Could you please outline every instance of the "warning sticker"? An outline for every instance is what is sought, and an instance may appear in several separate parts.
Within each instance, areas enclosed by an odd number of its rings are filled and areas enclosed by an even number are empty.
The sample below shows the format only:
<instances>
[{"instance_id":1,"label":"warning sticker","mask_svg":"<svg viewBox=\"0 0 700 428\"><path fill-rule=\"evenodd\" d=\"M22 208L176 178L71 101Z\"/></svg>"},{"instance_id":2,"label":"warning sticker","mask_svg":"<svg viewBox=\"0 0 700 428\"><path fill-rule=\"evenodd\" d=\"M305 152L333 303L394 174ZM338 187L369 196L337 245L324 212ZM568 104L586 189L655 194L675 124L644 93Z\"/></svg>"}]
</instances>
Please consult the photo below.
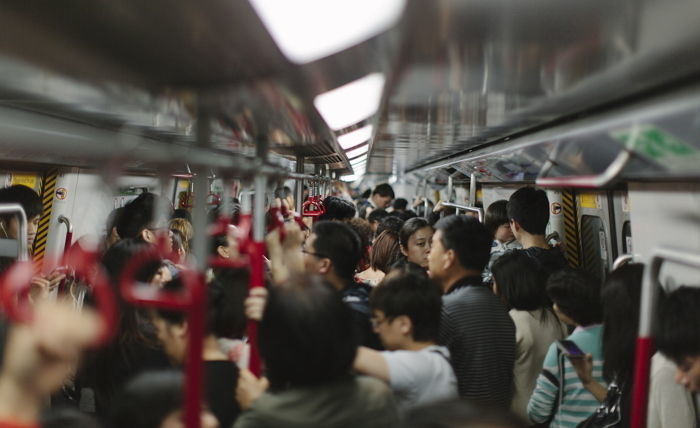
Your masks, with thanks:
<instances>
[{"instance_id":1,"label":"warning sticker","mask_svg":"<svg viewBox=\"0 0 700 428\"><path fill-rule=\"evenodd\" d=\"M562 208L561 204L557 202L553 202L551 205L551 212L553 215L557 215L561 213L562 212Z\"/></svg>"},{"instance_id":2,"label":"warning sticker","mask_svg":"<svg viewBox=\"0 0 700 428\"><path fill-rule=\"evenodd\" d=\"M585 208L597 209L600 207L598 201L597 195L592 193L582 193L579 195L580 207Z\"/></svg>"},{"instance_id":3,"label":"warning sticker","mask_svg":"<svg viewBox=\"0 0 700 428\"><path fill-rule=\"evenodd\" d=\"M60 187L61 188L57 188L55 192L55 195L58 200L65 200L67 196L68 192L66 188Z\"/></svg>"},{"instance_id":4,"label":"warning sticker","mask_svg":"<svg viewBox=\"0 0 700 428\"><path fill-rule=\"evenodd\" d=\"M11 176L11 185L22 185L33 189L38 191L38 178L36 174L26 173L13 173Z\"/></svg>"}]
</instances>

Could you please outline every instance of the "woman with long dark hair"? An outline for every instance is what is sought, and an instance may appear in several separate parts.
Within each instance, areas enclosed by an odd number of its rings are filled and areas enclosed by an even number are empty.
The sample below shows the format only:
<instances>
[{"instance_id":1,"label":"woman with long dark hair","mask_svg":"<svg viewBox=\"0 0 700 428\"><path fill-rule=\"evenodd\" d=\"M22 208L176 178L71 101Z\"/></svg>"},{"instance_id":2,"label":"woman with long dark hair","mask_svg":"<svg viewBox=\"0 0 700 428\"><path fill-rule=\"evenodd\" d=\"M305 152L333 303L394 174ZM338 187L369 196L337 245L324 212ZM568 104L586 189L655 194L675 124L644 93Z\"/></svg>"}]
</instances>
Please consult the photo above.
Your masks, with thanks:
<instances>
[{"instance_id":1,"label":"woman with long dark hair","mask_svg":"<svg viewBox=\"0 0 700 428\"><path fill-rule=\"evenodd\" d=\"M403 224L399 232L399 238L400 250L407 263L411 263L426 270L428 266L428 255L430 251L430 244L434 230L427 220L423 218L416 217L408 220Z\"/></svg>"}]
</instances>

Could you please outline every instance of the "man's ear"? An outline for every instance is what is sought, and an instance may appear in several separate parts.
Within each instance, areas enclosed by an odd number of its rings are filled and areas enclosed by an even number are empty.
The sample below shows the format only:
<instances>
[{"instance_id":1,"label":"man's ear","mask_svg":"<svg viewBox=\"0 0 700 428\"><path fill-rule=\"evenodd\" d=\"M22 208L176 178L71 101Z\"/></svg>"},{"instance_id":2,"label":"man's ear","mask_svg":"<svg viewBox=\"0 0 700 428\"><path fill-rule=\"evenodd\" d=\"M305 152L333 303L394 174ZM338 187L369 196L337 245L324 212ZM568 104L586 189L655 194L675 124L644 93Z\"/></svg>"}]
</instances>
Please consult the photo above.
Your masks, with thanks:
<instances>
[{"instance_id":1,"label":"man's ear","mask_svg":"<svg viewBox=\"0 0 700 428\"><path fill-rule=\"evenodd\" d=\"M220 257L228 259L230 255L229 253L229 249L226 247L222 246L218 246L216 250L218 254Z\"/></svg>"},{"instance_id":2,"label":"man's ear","mask_svg":"<svg viewBox=\"0 0 700 428\"><path fill-rule=\"evenodd\" d=\"M319 265L318 272L321 274L325 274L323 275L330 273L331 270L333 265L332 266L332 261L328 258L323 258L319 260Z\"/></svg>"},{"instance_id":3,"label":"man's ear","mask_svg":"<svg viewBox=\"0 0 700 428\"><path fill-rule=\"evenodd\" d=\"M186 339L188 332L188 322L183 320L182 324L174 324L171 326L173 334L178 338L181 339Z\"/></svg>"},{"instance_id":4,"label":"man's ear","mask_svg":"<svg viewBox=\"0 0 700 428\"><path fill-rule=\"evenodd\" d=\"M457 256L456 252L452 249L448 250L444 253L444 269L447 270L449 269L457 263Z\"/></svg>"},{"instance_id":5,"label":"man's ear","mask_svg":"<svg viewBox=\"0 0 700 428\"><path fill-rule=\"evenodd\" d=\"M522 226L516 220L512 219L510 221L511 230L519 232L521 229L522 231Z\"/></svg>"},{"instance_id":6,"label":"man's ear","mask_svg":"<svg viewBox=\"0 0 700 428\"><path fill-rule=\"evenodd\" d=\"M396 317L394 321L399 323L400 332L404 335L412 335L413 331L413 328L411 318L406 315L402 315L397 317Z\"/></svg>"},{"instance_id":7,"label":"man's ear","mask_svg":"<svg viewBox=\"0 0 700 428\"><path fill-rule=\"evenodd\" d=\"M140 236L142 240L148 243L155 243L155 234L150 230L146 228L141 231Z\"/></svg>"}]
</instances>

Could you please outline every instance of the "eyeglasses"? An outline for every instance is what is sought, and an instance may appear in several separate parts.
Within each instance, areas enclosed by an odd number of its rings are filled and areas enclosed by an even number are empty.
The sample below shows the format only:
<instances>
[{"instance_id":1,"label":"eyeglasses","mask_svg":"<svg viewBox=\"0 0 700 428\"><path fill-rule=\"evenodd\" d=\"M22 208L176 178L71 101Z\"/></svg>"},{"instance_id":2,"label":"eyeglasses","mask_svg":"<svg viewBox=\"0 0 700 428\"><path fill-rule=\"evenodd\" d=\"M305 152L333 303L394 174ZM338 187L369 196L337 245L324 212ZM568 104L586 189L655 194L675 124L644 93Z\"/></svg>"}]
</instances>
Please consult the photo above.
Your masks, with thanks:
<instances>
[{"instance_id":1,"label":"eyeglasses","mask_svg":"<svg viewBox=\"0 0 700 428\"><path fill-rule=\"evenodd\" d=\"M302 248L302 253L305 254L306 254L320 258L329 258L329 257L325 255L320 253L316 253L308 251L307 250Z\"/></svg>"}]
</instances>

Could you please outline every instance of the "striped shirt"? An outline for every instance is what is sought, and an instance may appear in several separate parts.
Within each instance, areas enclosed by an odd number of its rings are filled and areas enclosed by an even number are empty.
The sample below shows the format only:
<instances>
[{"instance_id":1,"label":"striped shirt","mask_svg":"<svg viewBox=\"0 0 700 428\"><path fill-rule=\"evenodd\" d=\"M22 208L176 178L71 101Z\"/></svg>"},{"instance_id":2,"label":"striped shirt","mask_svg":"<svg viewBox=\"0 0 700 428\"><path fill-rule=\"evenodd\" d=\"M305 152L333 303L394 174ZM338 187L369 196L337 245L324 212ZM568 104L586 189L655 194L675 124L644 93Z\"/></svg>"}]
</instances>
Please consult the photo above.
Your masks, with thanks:
<instances>
[{"instance_id":1,"label":"striped shirt","mask_svg":"<svg viewBox=\"0 0 700 428\"><path fill-rule=\"evenodd\" d=\"M439 339L440 344L448 347L458 384L459 396L481 404L506 408L510 406L512 395L513 371L515 356L515 326L506 309L490 289L482 284L480 277L470 277L459 280L443 297L443 305Z\"/></svg>"},{"instance_id":2,"label":"striped shirt","mask_svg":"<svg viewBox=\"0 0 700 428\"><path fill-rule=\"evenodd\" d=\"M564 383L564 391L563 400L559 403L549 427L575 427L582 421L594 413L600 404L596 399L583 385L567 357L557 351L557 344L551 344L544 361L543 372L537 379L537 384L528 404L528 415L533 423L542 423L547 421L554 411L555 404L559 399L561 380L560 365L563 361ZM584 328L578 327L567 339L573 341L583 352L592 354L593 360L593 378L604 386L606 384L602 376L603 361L602 346L602 325L597 325Z\"/></svg>"}]
</instances>

